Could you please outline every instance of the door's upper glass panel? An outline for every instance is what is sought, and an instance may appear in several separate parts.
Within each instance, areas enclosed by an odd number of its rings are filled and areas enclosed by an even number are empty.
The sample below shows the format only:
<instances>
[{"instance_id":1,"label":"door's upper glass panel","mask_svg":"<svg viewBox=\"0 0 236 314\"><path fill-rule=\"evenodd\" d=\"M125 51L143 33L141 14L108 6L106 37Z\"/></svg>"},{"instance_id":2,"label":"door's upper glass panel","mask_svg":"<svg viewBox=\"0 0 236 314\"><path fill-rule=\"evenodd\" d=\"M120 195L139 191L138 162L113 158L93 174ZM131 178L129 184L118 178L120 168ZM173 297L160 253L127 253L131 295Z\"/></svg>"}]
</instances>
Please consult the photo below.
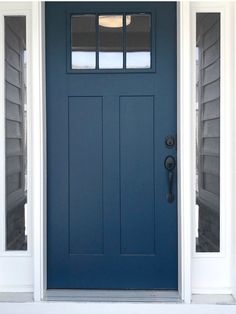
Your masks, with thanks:
<instances>
[{"instance_id":1,"label":"door's upper glass panel","mask_svg":"<svg viewBox=\"0 0 236 314\"><path fill-rule=\"evenodd\" d=\"M136 14L130 16L131 20L129 24L126 24L126 68L150 68L151 60L151 20L150 15L144 14Z\"/></svg>"},{"instance_id":2,"label":"door's upper glass panel","mask_svg":"<svg viewBox=\"0 0 236 314\"><path fill-rule=\"evenodd\" d=\"M79 15L77 16L73 16L71 20L71 34L72 48L71 57L72 69L96 69L96 30L95 26L96 16L94 15Z\"/></svg>"},{"instance_id":3,"label":"door's upper glass panel","mask_svg":"<svg viewBox=\"0 0 236 314\"><path fill-rule=\"evenodd\" d=\"M140 13L139 14L101 15L92 14L78 15L71 16L71 67L73 70L126 69L151 69L151 15Z\"/></svg>"}]
</instances>

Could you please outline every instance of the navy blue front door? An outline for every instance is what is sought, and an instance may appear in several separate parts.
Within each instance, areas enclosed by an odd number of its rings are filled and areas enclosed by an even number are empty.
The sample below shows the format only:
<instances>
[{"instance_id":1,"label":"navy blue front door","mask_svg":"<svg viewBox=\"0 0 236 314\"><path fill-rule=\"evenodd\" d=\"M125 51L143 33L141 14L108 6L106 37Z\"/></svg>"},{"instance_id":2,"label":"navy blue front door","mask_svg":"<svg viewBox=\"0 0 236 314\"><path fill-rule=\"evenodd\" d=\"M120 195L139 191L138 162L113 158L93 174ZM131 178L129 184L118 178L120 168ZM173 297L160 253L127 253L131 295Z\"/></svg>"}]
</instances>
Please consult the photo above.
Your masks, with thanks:
<instances>
[{"instance_id":1,"label":"navy blue front door","mask_svg":"<svg viewBox=\"0 0 236 314\"><path fill-rule=\"evenodd\" d=\"M164 165L166 157L171 155L176 160L176 144L166 140L167 135L176 136L176 3L129 2L97 3L81 2L55 3L46 2L46 60L47 104L47 269L49 289L177 289L177 249L176 168L172 169L170 164ZM114 63L114 67L98 66L101 61L97 48L102 39L103 34L97 36L99 16L110 15L122 16L121 20L126 21L127 29L123 27L122 44L128 51L128 25L132 26L133 14L137 15L137 21L144 13L150 21L150 52L144 51L147 61L145 65L143 59L135 59L136 64L128 66L129 55L121 51L121 67ZM83 22L83 14L95 23L94 34L88 33L81 41L93 36L95 44L95 54L91 53L88 68L73 67L73 62L82 62L79 56L78 61L71 61L71 22L73 17L79 17ZM104 28L105 35L110 32L118 33L119 24L117 30ZM129 44L138 46L138 35ZM92 29L91 23L83 23ZM117 17L115 23L121 23ZM83 32L78 25L78 32ZM139 29L140 34L145 31ZM116 36L109 36L115 40Z\"/></svg>"}]
</instances>

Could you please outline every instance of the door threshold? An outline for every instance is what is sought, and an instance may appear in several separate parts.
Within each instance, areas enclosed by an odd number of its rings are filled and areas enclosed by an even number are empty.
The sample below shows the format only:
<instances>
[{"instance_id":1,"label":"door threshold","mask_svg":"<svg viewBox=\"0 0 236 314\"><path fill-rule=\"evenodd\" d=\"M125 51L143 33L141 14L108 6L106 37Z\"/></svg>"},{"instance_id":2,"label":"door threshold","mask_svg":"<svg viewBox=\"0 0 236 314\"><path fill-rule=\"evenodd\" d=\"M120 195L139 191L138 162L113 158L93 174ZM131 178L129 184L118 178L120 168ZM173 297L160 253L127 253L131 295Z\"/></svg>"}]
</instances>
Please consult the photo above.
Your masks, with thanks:
<instances>
[{"instance_id":1,"label":"door threshold","mask_svg":"<svg viewBox=\"0 0 236 314\"><path fill-rule=\"evenodd\" d=\"M91 290L87 289L75 290L71 289L65 290L63 289L53 290L50 289L46 291L45 297L45 301L54 301L89 302L148 302L181 303L181 300L178 291L166 290Z\"/></svg>"}]
</instances>

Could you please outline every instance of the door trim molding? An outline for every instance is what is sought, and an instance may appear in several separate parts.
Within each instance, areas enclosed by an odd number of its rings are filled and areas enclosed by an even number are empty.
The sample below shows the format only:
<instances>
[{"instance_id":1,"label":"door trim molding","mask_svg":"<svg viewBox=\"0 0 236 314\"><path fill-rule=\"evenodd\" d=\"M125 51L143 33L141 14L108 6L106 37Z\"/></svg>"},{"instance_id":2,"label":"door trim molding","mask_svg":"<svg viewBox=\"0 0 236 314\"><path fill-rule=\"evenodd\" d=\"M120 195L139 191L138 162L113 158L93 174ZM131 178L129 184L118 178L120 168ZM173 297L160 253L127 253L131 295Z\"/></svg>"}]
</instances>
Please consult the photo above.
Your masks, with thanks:
<instances>
[{"instance_id":1,"label":"door trim molding","mask_svg":"<svg viewBox=\"0 0 236 314\"><path fill-rule=\"evenodd\" d=\"M32 184L33 222L33 251L34 259L33 272L34 300L39 301L43 300L46 287L46 248L47 244L46 237L46 112L45 108L46 104L45 63L45 36L44 7L44 2L32 2L32 28L34 31L34 35L32 38L32 62L34 66L32 70L33 85L32 90L32 98L33 102L32 111L32 125L34 126L32 130L32 142L34 143L34 147L32 161L32 167L33 171L32 176Z\"/></svg>"},{"instance_id":2,"label":"door trim molding","mask_svg":"<svg viewBox=\"0 0 236 314\"><path fill-rule=\"evenodd\" d=\"M177 96L178 166L178 257L179 264L178 277L180 298L186 303L191 303L192 287L192 273L193 231L194 225L192 210L195 206L195 112L190 105L193 99L193 78L192 73L194 73L192 55L193 35L192 37L193 27L191 19L193 10L195 3L184 1L179 1L177 6ZM45 97L45 37L44 2L32 2L32 28L34 32L32 47L32 63L34 64L32 76L33 88L32 125L35 127L32 131L32 142L35 143L32 163L33 175L32 200L34 211L33 218L34 246L34 298L36 302L44 299L46 291L46 280L47 276L46 261L46 117L45 108L46 104ZM233 97L235 97L228 86L225 95L227 104L224 115L226 115L228 120L227 128L228 136L233 129L233 120L235 117L233 106ZM198 9L202 7L203 12L206 8L220 7L229 13L231 6L230 2L217 2L217 4L206 2L198 2ZM234 206L233 195L235 184L232 177L228 172L227 177L231 183L230 191L226 194L230 197L223 206ZM233 148L235 146L229 144L230 137L224 136L224 147L227 148L227 152L231 152L231 161L235 155ZM229 48L229 54L233 55L234 51L230 47L230 38L233 42L233 33L227 36L227 44ZM234 78L230 66L229 61L227 61L227 72L230 76L232 83ZM230 29L231 17L227 22L226 34ZM234 286L233 279L232 280L232 286ZM232 216L235 220L236 215ZM232 240L232 244L236 243Z\"/></svg>"},{"instance_id":3,"label":"door trim molding","mask_svg":"<svg viewBox=\"0 0 236 314\"><path fill-rule=\"evenodd\" d=\"M194 180L193 170L194 164L194 143L192 141L192 129L193 115L191 111L191 106L189 106L191 98L191 83L190 79L191 75L190 44L190 2L177 2L177 27L178 31L177 36L177 99L177 135L178 183L178 240L179 246L178 250L179 266L179 292L182 299L185 303L191 303L191 224L192 226L190 208L193 208L194 200L194 192L192 188Z\"/></svg>"}]
</instances>

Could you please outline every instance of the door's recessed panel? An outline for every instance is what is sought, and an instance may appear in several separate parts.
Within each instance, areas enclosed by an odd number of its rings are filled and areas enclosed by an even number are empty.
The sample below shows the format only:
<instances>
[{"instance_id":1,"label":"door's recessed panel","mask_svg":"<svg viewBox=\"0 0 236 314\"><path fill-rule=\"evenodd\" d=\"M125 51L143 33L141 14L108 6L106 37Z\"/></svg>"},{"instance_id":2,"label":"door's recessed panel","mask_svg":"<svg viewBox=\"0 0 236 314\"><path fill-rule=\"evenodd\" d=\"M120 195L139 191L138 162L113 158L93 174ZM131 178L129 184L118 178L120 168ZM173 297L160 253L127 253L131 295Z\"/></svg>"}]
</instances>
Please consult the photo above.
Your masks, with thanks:
<instances>
[{"instance_id":1,"label":"door's recessed panel","mask_svg":"<svg viewBox=\"0 0 236 314\"><path fill-rule=\"evenodd\" d=\"M70 254L103 254L103 172L102 167L103 133L102 113L103 103L101 97L70 97L69 100L69 189L69 197L70 249Z\"/></svg>"},{"instance_id":2,"label":"door's recessed panel","mask_svg":"<svg viewBox=\"0 0 236 314\"><path fill-rule=\"evenodd\" d=\"M120 97L120 168L121 216L121 254L155 254L155 207L154 148L154 99L151 97Z\"/></svg>"}]
</instances>

